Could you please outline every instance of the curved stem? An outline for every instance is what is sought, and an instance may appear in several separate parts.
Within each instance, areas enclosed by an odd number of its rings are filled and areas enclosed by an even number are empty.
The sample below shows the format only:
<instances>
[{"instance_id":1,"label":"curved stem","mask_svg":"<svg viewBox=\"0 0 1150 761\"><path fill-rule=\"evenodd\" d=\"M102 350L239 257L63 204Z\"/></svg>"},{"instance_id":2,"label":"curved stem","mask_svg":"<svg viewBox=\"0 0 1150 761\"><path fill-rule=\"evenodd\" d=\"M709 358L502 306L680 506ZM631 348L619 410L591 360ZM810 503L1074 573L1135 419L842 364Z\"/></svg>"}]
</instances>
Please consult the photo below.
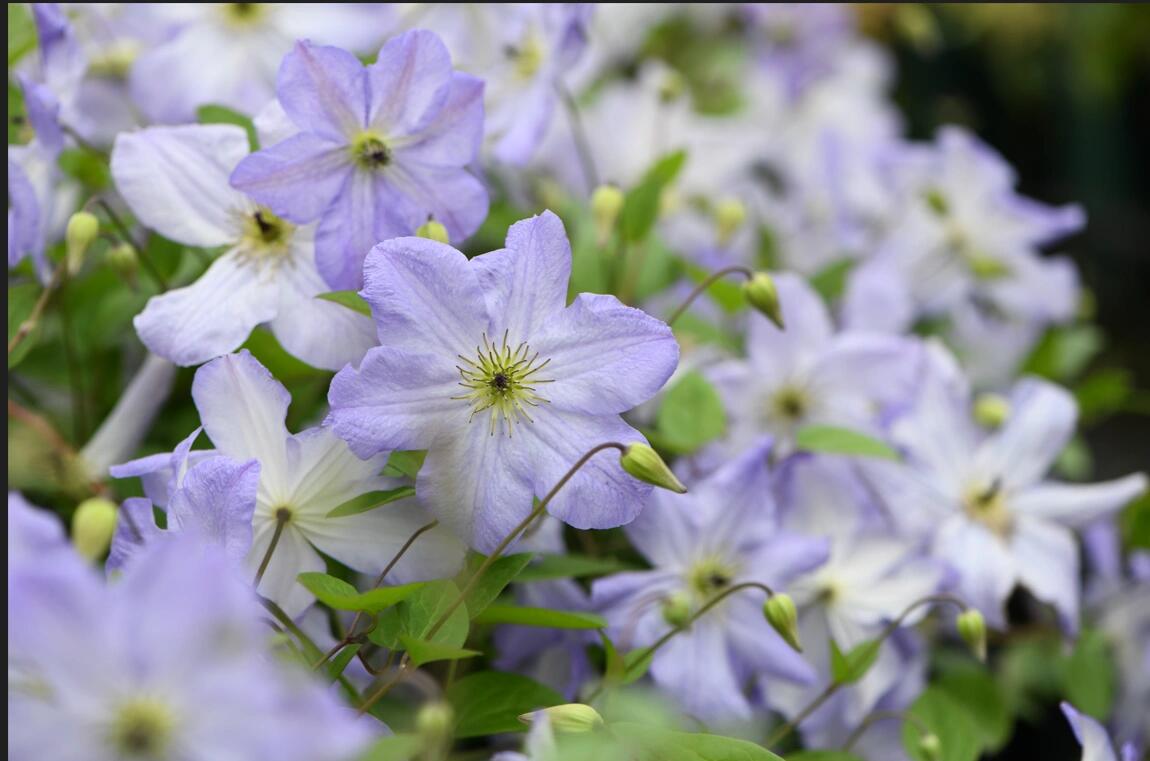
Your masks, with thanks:
<instances>
[{"instance_id":1,"label":"curved stem","mask_svg":"<svg viewBox=\"0 0 1150 761\"><path fill-rule=\"evenodd\" d=\"M919 718L908 712L888 711L876 711L868 716L848 738L841 750L845 753L849 753L853 747L867 730L876 723L887 720L900 720L915 727L921 736L929 735L932 731Z\"/></svg>"},{"instance_id":2,"label":"curved stem","mask_svg":"<svg viewBox=\"0 0 1150 761\"><path fill-rule=\"evenodd\" d=\"M910 604L892 621L886 626L875 640L875 646L879 647L900 628L907 617L920 607L935 604L950 604L962 610L968 609L966 603L958 597L947 594L938 594L924 597ZM765 744L769 748L787 736L793 731L841 688L848 684L834 679L818 696L792 719L783 725L770 736Z\"/></svg>"},{"instance_id":3,"label":"curved stem","mask_svg":"<svg viewBox=\"0 0 1150 761\"><path fill-rule=\"evenodd\" d=\"M567 112L571 126L573 138L584 176L591 190L600 186L600 178L577 104L572 94L562 83L556 83L556 89Z\"/></svg>"},{"instance_id":4,"label":"curved stem","mask_svg":"<svg viewBox=\"0 0 1150 761\"><path fill-rule=\"evenodd\" d=\"M667 321L667 325L672 325L689 307L693 302L715 282L725 276L737 273L745 276L749 280L754 277L754 272L748 268L741 266L732 266L714 272L696 286L679 307L675 310Z\"/></svg>"},{"instance_id":5,"label":"curved stem","mask_svg":"<svg viewBox=\"0 0 1150 761\"><path fill-rule=\"evenodd\" d=\"M42 291L34 305L32 310L19 326L8 343L8 355L12 353L16 347L28 337L37 326L50 298L63 281L66 265L65 261L61 261L55 269L49 282Z\"/></svg>"},{"instance_id":6,"label":"curved stem","mask_svg":"<svg viewBox=\"0 0 1150 761\"><path fill-rule=\"evenodd\" d=\"M267 550L264 555L256 574L254 581L254 586L258 589L285 527L290 519L290 514L282 514L277 510L275 529Z\"/></svg>"},{"instance_id":7,"label":"curved stem","mask_svg":"<svg viewBox=\"0 0 1150 761\"><path fill-rule=\"evenodd\" d=\"M430 641L451 616L465 601L467 596L483 575L515 540L530 527L535 520L544 514L550 502L556 495L594 455L607 449L616 449L621 453L626 451L626 446L617 442L608 442L598 445L589 450L577 460L523 521L513 528L484 560L467 582L456 599L437 619L424 637ZM370 707L395 686L409 667L410 659L405 652L400 664L396 678L383 685L365 700L358 711L360 715L366 713Z\"/></svg>"}]
</instances>

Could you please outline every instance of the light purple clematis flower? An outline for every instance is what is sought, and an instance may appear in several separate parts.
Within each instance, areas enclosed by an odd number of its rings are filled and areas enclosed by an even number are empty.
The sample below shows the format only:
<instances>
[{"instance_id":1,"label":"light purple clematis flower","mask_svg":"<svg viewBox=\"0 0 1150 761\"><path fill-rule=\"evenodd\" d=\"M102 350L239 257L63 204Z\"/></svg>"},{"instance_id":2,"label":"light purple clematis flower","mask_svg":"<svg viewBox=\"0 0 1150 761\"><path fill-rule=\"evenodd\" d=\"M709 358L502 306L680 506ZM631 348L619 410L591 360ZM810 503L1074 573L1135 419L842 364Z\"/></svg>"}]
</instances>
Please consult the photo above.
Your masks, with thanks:
<instances>
[{"instance_id":1,"label":"light purple clematis flower","mask_svg":"<svg viewBox=\"0 0 1150 761\"><path fill-rule=\"evenodd\" d=\"M278 524L284 526L259 587L260 593L281 605L290 616L298 615L314 600L297 579L299 572L325 570L319 550L360 572L379 573L414 532L431 520L412 499L399 500L370 511L331 518L328 513L347 501L365 493L399 487L398 481L380 476L389 456L385 451L365 460L358 459L329 428L314 428L292 435L284 424L290 393L247 351L215 359L198 370L191 391L205 430L220 454L239 462L259 461L259 482L252 525L252 542L244 560L249 572L254 575L267 553ZM453 574L462 563L463 546L444 529L426 532L393 570L390 578L399 582L438 578ZM159 471L163 481L176 472L180 487L204 462L196 463L181 480L183 454L171 458L156 455L112 470L115 477ZM167 510L175 511L181 490L167 481ZM231 503L226 510L213 512L219 519L230 517L239 506ZM229 544L238 548L238 538L228 528ZM192 441L186 440L181 447L186 454ZM152 493L161 496L154 483ZM190 505L185 511L201 509Z\"/></svg>"},{"instance_id":2,"label":"light purple clematis flower","mask_svg":"<svg viewBox=\"0 0 1150 761\"><path fill-rule=\"evenodd\" d=\"M226 250L194 284L153 297L134 322L141 339L151 351L181 365L195 365L239 348L256 326L266 323L288 352L317 367L335 370L358 360L374 340L370 320L341 305L314 297L329 290L316 269L312 226L296 227L229 186L229 173L249 152L245 130L231 125L190 125L175 127L155 127L118 136L110 162L118 190L144 224L172 240L192 246L208 247L227 246Z\"/></svg>"},{"instance_id":3,"label":"light purple clematis flower","mask_svg":"<svg viewBox=\"0 0 1150 761\"><path fill-rule=\"evenodd\" d=\"M1106 482L1086 485L1057 483L1045 480L1047 472L1074 432L1077 414L1076 402L1065 389L1032 377L1018 381L1009 398L1009 416L1000 429L985 433L971 420L972 400L968 384L952 357L937 345L930 346L922 386L910 410L891 425L891 439L905 451L906 463L871 460L859 464L889 513L905 531L930 539L933 555L949 564L959 575L958 591L967 603L982 611L990 625L1004 626L1003 604L1017 583L1056 609L1067 631L1078 629L1080 590L1078 549L1073 530L1111 514L1146 490L1148 478L1141 473Z\"/></svg>"},{"instance_id":4,"label":"light purple clematis flower","mask_svg":"<svg viewBox=\"0 0 1150 761\"><path fill-rule=\"evenodd\" d=\"M1113 744L1104 726L1093 718L1080 712L1067 702L1062 702L1061 709L1072 729L1075 736L1082 748L1081 761L1137 761L1139 754L1133 744L1127 743L1121 748L1121 755L1115 752Z\"/></svg>"},{"instance_id":5,"label":"light purple clematis flower","mask_svg":"<svg viewBox=\"0 0 1150 761\"><path fill-rule=\"evenodd\" d=\"M140 549L149 545L159 536L171 533L193 533L202 541L218 546L237 565L241 564L251 548L253 517L256 505L260 470L258 461L237 462L226 457L212 456L188 468L166 506L166 530L156 526L152 502L145 498L130 498L123 503L107 562L108 570L121 570Z\"/></svg>"},{"instance_id":6,"label":"light purple clematis flower","mask_svg":"<svg viewBox=\"0 0 1150 761\"><path fill-rule=\"evenodd\" d=\"M912 387L919 358L919 346L912 338L862 331L836 332L826 305L815 291L799 277L785 273L775 278L786 326L782 331L758 313L750 315L746 343L747 358L718 363L706 372L722 396L728 415L729 435L723 452L738 452L757 437L767 433L779 437L780 453L787 454L788 441L800 427L816 423L874 432L880 422L878 412L884 406L903 399Z\"/></svg>"},{"instance_id":7,"label":"light purple clematis flower","mask_svg":"<svg viewBox=\"0 0 1150 761\"><path fill-rule=\"evenodd\" d=\"M366 67L345 50L302 42L285 58L279 70L277 93L280 104L298 133L243 160L232 175L232 184L293 223L320 222L317 231L317 265L333 289L359 288L364 257L376 242L411 234L431 217L443 224L454 242L473 233L487 214L488 198L485 186L464 167L476 160L483 132L483 82L453 70L448 50L434 33L415 30L394 38L383 46L375 63Z\"/></svg>"},{"instance_id":8,"label":"light purple clematis flower","mask_svg":"<svg viewBox=\"0 0 1150 761\"><path fill-rule=\"evenodd\" d=\"M532 510L532 499L546 494L585 452L604 442L632 443L643 438L618 416L655 395L675 368L679 351L669 327L639 310L622 305L614 296L582 294L566 306L572 254L562 223L554 214L548 212L510 227L505 248L470 260L450 246L419 238L394 239L374 248L366 260L364 297L371 306L382 345L368 352L358 370L348 367L336 376L329 392L331 426L363 458L388 450L429 449L416 486L421 498L436 516L479 551L490 551ZM605 528L628 523L639 513L650 487L626 475L616 458L606 453L595 457L566 484L549 505L549 513L578 528Z\"/></svg>"},{"instance_id":9,"label":"light purple clematis flower","mask_svg":"<svg viewBox=\"0 0 1150 761\"><path fill-rule=\"evenodd\" d=\"M108 761L129 758L175 758L204 761L226 758L274 758L289 761L346 761L362 750L373 734L321 684L269 656L266 630L251 589L234 576L234 568L221 554L186 537L171 537L144 552L114 584L105 585L93 571L73 578L66 595L43 577L23 577L9 593L7 617L20 636L9 641L9 757L15 761Z\"/></svg>"},{"instance_id":10,"label":"light purple clematis flower","mask_svg":"<svg viewBox=\"0 0 1150 761\"><path fill-rule=\"evenodd\" d=\"M779 530L770 491L770 474L766 465L770 440L758 443L704 481L693 485L691 493L677 496L660 490L652 494L652 505L625 531L633 544L655 567L652 571L626 572L594 581L592 588L593 603L608 619L612 638L621 649L650 646L671 628L663 614L666 605L685 603L692 613L729 587L745 582L759 582L777 590L801 574L812 570L827 559L827 541ZM752 706L744 688L752 678L760 676L813 684L817 672L785 643L763 617L763 591L748 589L736 592L668 641L655 655L650 666L653 680L689 713L704 721L750 716Z\"/></svg>"}]
</instances>

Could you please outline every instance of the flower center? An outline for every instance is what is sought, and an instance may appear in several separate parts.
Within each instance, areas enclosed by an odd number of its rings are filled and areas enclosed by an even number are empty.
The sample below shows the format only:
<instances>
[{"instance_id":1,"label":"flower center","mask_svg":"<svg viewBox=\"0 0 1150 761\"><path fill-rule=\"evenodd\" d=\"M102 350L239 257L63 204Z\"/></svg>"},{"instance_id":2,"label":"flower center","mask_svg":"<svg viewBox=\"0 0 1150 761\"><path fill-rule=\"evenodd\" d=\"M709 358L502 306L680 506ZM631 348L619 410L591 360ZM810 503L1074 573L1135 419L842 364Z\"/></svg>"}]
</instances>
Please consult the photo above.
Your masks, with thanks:
<instances>
[{"instance_id":1,"label":"flower center","mask_svg":"<svg viewBox=\"0 0 1150 761\"><path fill-rule=\"evenodd\" d=\"M239 26L251 25L259 21L266 13L267 9L264 4L256 3L226 3L222 8L226 21Z\"/></svg>"},{"instance_id":2,"label":"flower center","mask_svg":"<svg viewBox=\"0 0 1150 761\"><path fill-rule=\"evenodd\" d=\"M287 253L295 229L293 225L277 216L265 207L259 207L244 216L242 240L240 248L243 254L254 259L277 258Z\"/></svg>"},{"instance_id":3,"label":"flower center","mask_svg":"<svg viewBox=\"0 0 1150 761\"><path fill-rule=\"evenodd\" d=\"M542 65L545 55L544 47L538 35L530 31L521 41L518 46L508 46L505 51L508 57L512 59L516 75L521 79L526 80L532 78Z\"/></svg>"},{"instance_id":4,"label":"flower center","mask_svg":"<svg viewBox=\"0 0 1150 761\"><path fill-rule=\"evenodd\" d=\"M500 344L494 344L484 333L482 346L476 346L474 360L458 354L464 365L457 365L461 378L459 385L467 389L467 393L451 398L470 402L473 408L469 421L484 410L490 410L490 432L492 436L501 420L506 432L511 435L511 425L524 419L534 422L527 411L527 407L536 407L549 401L536 393L536 385L554 382L553 379L539 378L539 373L550 363L550 359L540 361L538 353L532 354L529 346L524 342L512 348L505 333Z\"/></svg>"},{"instance_id":5,"label":"flower center","mask_svg":"<svg viewBox=\"0 0 1150 761\"><path fill-rule=\"evenodd\" d=\"M803 390L794 386L785 386L777 391L770 399L770 411L773 417L780 419L788 423L793 423L802 419L807 415L810 405L810 400Z\"/></svg>"},{"instance_id":6,"label":"flower center","mask_svg":"<svg viewBox=\"0 0 1150 761\"><path fill-rule=\"evenodd\" d=\"M967 489L964 499L964 510L970 518L983 524L998 536L1007 537L1012 529L1012 519L1008 509L1000 478L996 478L989 485L979 484Z\"/></svg>"},{"instance_id":7,"label":"flower center","mask_svg":"<svg viewBox=\"0 0 1150 761\"><path fill-rule=\"evenodd\" d=\"M351 150L355 163L360 167L369 171L373 171L381 169L390 163L392 156L391 151L381 137L371 132L364 132L356 137L351 144Z\"/></svg>"},{"instance_id":8,"label":"flower center","mask_svg":"<svg viewBox=\"0 0 1150 761\"><path fill-rule=\"evenodd\" d=\"M163 758L171 737L174 719L167 707L151 699L140 698L129 701L120 706L113 721L109 735L109 740L119 755L129 759L154 760Z\"/></svg>"},{"instance_id":9,"label":"flower center","mask_svg":"<svg viewBox=\"0 0 1150 761\"><path fill-rule=\"evenodd\" d=\"M708 559L695 564L688 573L688 583L691 590L701 602L707 600L721 592L733 582L737 571L732 565L717 559Z\"/></svg>"}]
</instances>

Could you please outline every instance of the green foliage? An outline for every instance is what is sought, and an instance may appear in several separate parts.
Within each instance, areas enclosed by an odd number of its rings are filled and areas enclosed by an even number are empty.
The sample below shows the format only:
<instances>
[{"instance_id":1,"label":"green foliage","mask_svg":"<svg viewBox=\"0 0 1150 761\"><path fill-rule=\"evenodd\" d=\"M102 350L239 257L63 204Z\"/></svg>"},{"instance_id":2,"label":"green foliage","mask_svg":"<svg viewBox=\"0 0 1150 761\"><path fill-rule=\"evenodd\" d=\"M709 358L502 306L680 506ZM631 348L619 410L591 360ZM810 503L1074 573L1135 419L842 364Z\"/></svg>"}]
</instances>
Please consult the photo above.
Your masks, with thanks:
<instances>
[{"instance_id":1,"label":"green foliage","mask_svg":"<svg viewBox=\"0 0 1150 761\"><path fill-rule=\"evenodd\" d=\"M338 610L361 611L371 613L377 613L422 592L426 583L420 582L404 585L378 588L360 593L351 584L327 574L315 572L300 573L298 578L299 582L326 605Z\"/></svg>"},{"instance_id":2,"label":"green foliage","mask_svg":"<svg viewBox=\"0 0 1150 761\"><path fill-rule=\"evenodd\" d=\"M1095 326L1086 324L1079 324L1070 326L1053 328L1045 334L1024 365L1023 371L1063 383L1067 383L1078 377L1104 346L1104 339L1100 330Z\"/></svg>"},{"instance_id":3,"label":"green foliage","mask_svg":"<svg viewBox=\"0 0 1150 761\"><path fill-rule=\"evenodd\" d=\"M921 724L938 737L941 743L941 755L939 761L974 761L980 755L981 734L976 721L964 707L947 692L932 686L924 691L908 710ZM919 747L922 731L916 723L908 721L903 724L903 747L914 761L934 761L925 756Z\"/></svg>"},{"instance_id":4,"label":"green foliage","mask_svg":"<svg viewBox=\"0 0 1150 761\"><path fill-rule=\"evenodd\" d=\"M1115 695L1117 676L1107 641L1100 631L1088 629L1081 632L1073 651L1064 661L1061 673L1063 694L1077 709L1098 719L1105 720L1109 715Z\"/></svg>"},{"instance_id":5,"label":"green foliage","mask_svg":"<svg viewBox=\"0 0 1150 761\"><path fill-rule=\"evenodd\" d=\"M467 606L462 604L455 608L433 637L430 632L436 623L459 598L459 588L451 580L439 580L426 583L398 605L384 612L379 618L377 625L369 634L369 640L382 647L395 649L402 647L402 637L445 645L451 647L462 647L469 633L469 619Z\"/></svg>"},{"instance_id":6,"label":"green foliage","mask_svg":"<svg viewBox=\"0 0 1150 761\"><path fill-rule=\"evenodd\" d=\"M623 239L631 243L636 243L645 239L657 220L663 191L672 183L681 170L686 160L686 154L682 151L676 151L660 158L645 174L636 186L627 192L619 220L619 229Z\"/></svg>"},{"instance_id":7,"label":"green foliage","mask_svg":"<svg viewBox=\"0 0 1150 761\"><path fill-rule=\"evenodd\" d=\"M679 379L665 394L658 412L656 423L659 443L676 453L687 454L694 452L707 443L721 436L725 428L725 414L721 399L712 385L699 372L691 371Z\"/></svg>"},{"instance_id":8,"label":"green foliage","mask_svg":"<svg viewBox=\"0 0 1150 761\"><path fill-rule=\"evenodd\" d=\"M24 56L37 47L36 29L29 10L25 3L8 3L7 25L8 65L10 67Z\"/></svg>"},{"instance_id":9,"label":"green foliage","mask_svg":"<svg viewBox=\"0 0 1150 761\"><path fill-rule=\"evenodd\" d=\"M963 665L941 676L933 682L934 686L956 702L973 718L984 751L994 751L1002 747L1009 738L1013 724L1013 718L1009 711L1003 690L993 675L980 666L965 660Z\"/></svg>"},{"instance_id":10,"label":"green foliage","mask_svg":"<svg viewBox=\"0 0 1150 761\"><path fill-rule=\"evenodd\" d=\"M230 124L243 128L247 134L250 148L253 152L259 150L260 146L258 135L251 118L225 106L214 104L208 104L198 107L197 112L197 121L202 124Z\"/></svg>"},{"instance_id":11,"label":"green foliage","mask_svg":"<svg viewBox=\"0 0 1150 761\"><path fill-rule=\"evenodd\" d=\"M426 456L426 451L419 450L399 451L392 452L384 469L382 475L389 477L400 477L414 479L418 473Z\"/></svg>"},{"instance_id":12,"label":"green foliage","mask_svg":"<svg viewBox=\"0 0 1150 761\"><path fill-rule=\"evenodd\" d=\"M525 713L566 702L560 694L522 675L493 671L484 671L469 675L451 685L447 690L447 698L455 710L456 720L455 736L459 738L476 737L493 734L524 731L528 727L517 718Z\"/></svg>"},{"instance_id":13,"label":"green foliage","mask_svg":"<svg viewBox=\"0 0 1150 761\"><path fill-rule=\"evenodd\" d=\"M575 611L554 610L548 608L526 607L506 605L489 605L485 610L475 616L474 621L479 624L504 624L561 629L597 629L605 627L608 623L602 617L594 614Z\"/></svg>"},{"instance_id":14,"label":"green foliage","mask_svg":"<svg viewBox=\"0 0 1150 761\"><path fill-rule=\"evenodd\" d=\"M30 315L42 291L42 287L37 282L28 282L8 286L8 340L11 341L23 323ZM38 324L8 356L8 369L18 366L36 343L39 335L42 331L42 327Z\"/></svg>"},{"instance_id":15,"label":"green foliage","mask_svg":"<svg viewBox=\"0 0 1150 761\"><path fill-rule=\"evenodd\" d=\"M402 486L394 489L369 492L345 501L327 513L328 518L342 517L367 512L401 499L414 496L415 492L414 486Z\"/></svg>"},{"instance_id":16,"label":"green foliage","mask_svg":"<svg viewBox=\"0 0 1150 761\"><path fill-rule=\"evenodd\" d=\"M424 742L422 738L414 734L396 734L378 739L367 752L356 760L359 761L407 761L417 758L424 749Z\"/></svg>"},{"instance_id":17,"label":"green foliage","mask_svg":"<svg viewBox=\"0 0 1150 761\"><path fill-rule=\"evenodd\" d=\"M828 265L810 278L810 285L828 303L835 303L844 293L848 277L858 263L853 259L842 259ZM783 307L785 317L785 303Z\"/></svg>"},{"instance_id":18,"label":"green foliage","mask_svg":"<svg viewBox=\"0 0 1150 761\"><path fill-rule=\"evenodd\" d=\"M874 664L880 652L882 643L878 638L861 643L844 654L837 644L831 639L831 666L832 676L835 681L844 684L852 684L862 679Z\"/></svg>"},{"instance_id":19,"label":"green foliage","mask_svg":"<svg viewBox=\"0 0 1150 761\"><path fill-rule=\"evenodd\" d=\"M466 596L467 607L473 617L483 612L499 595L503 590L526 566L532 558L532 553L522 553L497 558L472 585ZM460 578L469 581L475 574L485 559L481 554L469 553L467 560L467 565Z\"/></svg>"},{"instance_id":20,"label":"green foliage","mask_svg":"<svg viewBox=\"0 0 1150 761\"><path fill-rule=\"evenodd\" d=\"M609 730L613 736L620 739L629 752L629 757L643 761L783 761L776 755L754 743L734 738L708 734L682 732L646 725L623 722L610 724Z\"/></svg>"},{"instance_id":21,"label":"green foliage","mask_svg":"<svg viewBox=\"0 0 1150 761\"><path fill-rule=\"evenodd\" d=\"M315 297L325 300L333 302L366 316L371 317L371 310L369 305L358 292L351 290L340 290L319 294Z\"/></svg>"},{"instance_id":22,"label":"green foliage","mask_svg":"<svg viewBox=\"0 0 1150 761\"><path fill-rule=\"evenodd\" d=\"M852 754L839 751L805 750L788 754L786 761L863 761L859 757Z\"/></svg>"},{"instance_id":23,"label":"green foliage","mask_svg":"<svg viewBox=\"0 0 1150 761\"><path fill-rule=\"evenodd\" d=\"M435 641L429 641L415 638L409 635L401 634L399 640L407 654L413 666L418 667L430 662L446 660L456 660L470 658L483 654L479 651L461 648Z\"/></svg>"},{"instance_id":24,"label":"green foliage","mask_svg":"<svg viewBox=\"0 0 1150 761\"><path fill-rule=\"evenodd\" d=\"M534 561L524 568L516 579L517 582L528 582L604 575L635 569L632 566L610 557L592 557L575 554L543 554L535 556Z\"/></svg>"},{"instance_id":25,"label":"green foliage","mask_svg":"<svg viewBox=\"0 0 1150 761\"><path fill-rule=\"evenodd\" d=\"M857 431L825 425L810 425L799 429L795 436L795 442L798 449L804 451L895 460L899 459L896 451L884 442Z\"/></svg>"}]
</instances>

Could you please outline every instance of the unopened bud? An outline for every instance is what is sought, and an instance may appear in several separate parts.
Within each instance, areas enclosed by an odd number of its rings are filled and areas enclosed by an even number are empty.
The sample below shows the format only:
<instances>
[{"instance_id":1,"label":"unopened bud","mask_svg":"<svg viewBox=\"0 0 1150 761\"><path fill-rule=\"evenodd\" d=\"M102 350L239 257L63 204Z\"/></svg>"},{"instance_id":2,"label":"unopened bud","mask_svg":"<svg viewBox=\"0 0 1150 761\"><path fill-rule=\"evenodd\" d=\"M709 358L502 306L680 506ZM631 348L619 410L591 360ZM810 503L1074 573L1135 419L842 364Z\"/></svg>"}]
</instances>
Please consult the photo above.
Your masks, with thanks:
<instances>
[{"instance_id":1,"label":"unopened bud","mask_svg":"<svg viewBox=\"0 0 1150 761\"><path fill-rule=\"evenodd\" d=\"M554 706L518 716L521 722L530 723L542 717L546 717L552 729L557 732L580 733L593 731L603 726L604 722L599 713L589 705L574 703Z\"/></svg>"},{"instance_id":2,"label":"unopened bud","mask_svg":"<svg viewBox=\"0 0 1150 761\"><path fill-rule=\"evenodd\" d=\"M746 209L743 203L735 198L726 198L721 200L716 204L714 212L717 231L717 238L720 246L725 246L746 220Z\"/></svg>"},{"instance_id":3,"label":"unopened bud","mask_svg":"<svg viewBox=\"0 0 1150 761\"><path fill-rule=\"evenodd\" d=\"M129 243L122 243L108 249L105 255L107 263L117 272L125 276L130 277L135 275L139 266L139 259L135 247Z\"/></svg>"},{"instance_id":4,"label":"unopened bud","mask_svg":"<svg viewBox=\"0 0 1150 761\"><path fill-rule=\"evenodd\" d=\"M918 746L923 757L928 761L939 761L942 757L942 746L940 738L935 733L928 733L921 736Z\"/></svg>"},{"instance_id":5,"label":"unopened bud","mask_svg":"<svg viewBox=\"0 0 1150 761\"><path fill-rule=\"evenodd\" d=\"M1011 274L1011 270L1007 264L995 257L983 254L976 254L969 257L969 268L976 279L987 281L1001 279Z\"/></svg>"},{"instance_id":6,"label":"unopened bud","mask_svg":"<svg viewBox=\"0 0 1150 761\"><path fill-rule=\"evenodd\" d=\"M443 224L434 220L428 220L425 224L421 225L416 231L416 236L446 244L450 242L447 230Z\"/></svg>"},{"instance_id":7,"label":"unopened bud","mask_svg":"<svg viewBox=\"0 0 1150 761\"><path fill-rule=\"evenodd\" d=\"M1000 428L1009 417L1011 410L1009 401L1001 395L992 393L983 393L976 398L974 406L974 417L979 424L987 428Z\"/></svg>"},{"instance_id":8,"label":"unopened bud","mask_svg":"<svg viewBox=\"0 0 1150 761\"><path fill-rule=\"evenodd\" d=\"M419 710L415 718L415 726L416 732L423 742L425 747L431 749L446 749L452 735L454 720L454 713L452 708L447 702L437 701L424 704Z\"/></svg>"},{"instance_id":9,"label":"unopened bud","mask_svg":"<svg viewBox=\"0 0 1150 761\"><path fill-rule=\"evenodd\" d=\"M626 447L620 458L620 464L627 473L639 480L680 494L686 493L687 489L674 474L655 450L645 443L635 442Z\"/></svg>"},{"instance_id":10,"label":"unopened bud","mask_svg":"<svg viewBox=\"0 0 1150 761\"><path fill-rule=\"evenodd\" d=\"M662 615L665 621L673 627L678 628L686 626L690 619L691 613L689 596L682 591L674 593L663 600L662 607Z\"/></svg>"},{"instance_id":11,"label":"unopened bud","mask_svg":"<svg viewBox=\"0 0 1150 761\"><path fill-rule=\"evenodd\" d=\"M67 271L72 275L76 274L81 268L86 251L99 234L99 219L93 214L86 211L79 211L72 215L67 224L65 234Z\"/></svg>"},{"instance_id":12,"label":"unopened bud","mask_svg":"<svg viewBox=\"0 0 1150 761\"><path fill-rule=\"evenodd\" d=\"M659 85L658 89L660 100L665 103L676 100L687 92L688 86L686 78L681 74L676 71L670 71L663 78Z\"/></svg>"},{"instance_id":13,"label":"unopened bud","mask_svg":"<svg viewBox=\"0 0 1150 761\"><path fill-rule=\"evenodd\" d=\"M985 661L987 653L987 636L985 620L980 611L969 608L957 616L956 627L960 636L980 661Z\"/></svg>"},{"instance_id":14,"label":"unopened bud","mask_svg":"<svg viewBox=\"0 0 1150 761\"><path fill-rule=\"evenodd\" d=\"M764 615L767 621L784 640L788 644L797 652L803 652L799 639L797 610L793 599L785 593L778 593L770 596L764 604Z\"/></svg>"},{"instance_id":15,"label":"unopened bud","mask_svg":"<svg viewBox=\"0 0 1150 761\"><path fill-rule=\"evenodd\" d=\"M757 272L743 286L743 293L749 303L757 310L771 320L780 330L784 329L784 319L776 285L772 277L764 272Z\"/></svg>"},{"instance_id":16,"label":"unopened bud","mask_svg":"<svg viewBox=\"0 0 1150 761\"><path fill-rule=\"evenodd\" d=\"M590 206L596 229L597 237L600 245L606 242L614 228L624 204L625 197L621 189L614 185L606 184L598 186L593 192L590 199Z\"/></svg>"},{"instance_id":17,"label":"unopened bud","mask_svg":"<svg viewBox=\"0 0 1150 761\"><path fill-rule=\"evenodd\" d=\"M91 498L81 503L76 509L72 518L72 541L78 553L88 561L96 561L106 553L111 543L116 528L118 508L114 503L104 498Z\"/></svg>"}]
</instances>

